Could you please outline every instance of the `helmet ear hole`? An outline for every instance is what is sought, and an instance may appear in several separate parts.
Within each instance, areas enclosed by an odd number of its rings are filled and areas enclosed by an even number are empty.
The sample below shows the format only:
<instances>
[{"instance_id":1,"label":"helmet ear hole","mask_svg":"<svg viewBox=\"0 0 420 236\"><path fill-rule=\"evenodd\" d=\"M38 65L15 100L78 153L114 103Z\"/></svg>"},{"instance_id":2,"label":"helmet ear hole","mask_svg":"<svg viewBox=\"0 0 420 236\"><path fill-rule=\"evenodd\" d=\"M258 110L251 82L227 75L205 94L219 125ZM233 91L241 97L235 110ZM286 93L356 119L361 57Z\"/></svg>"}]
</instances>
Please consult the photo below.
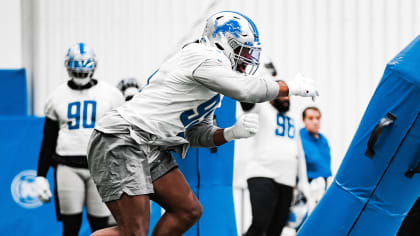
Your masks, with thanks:
<instances>
[{"instance_id":1,"label":"helmet ear hole","mask_svg":"<svg viewBox=\"0 0 420 236\"><path fill-rule=\"evenodd\" d=\"M215 44L218 49L223 51L224 49L220 44L216 42Z\"/></svg>"}]
</instances>

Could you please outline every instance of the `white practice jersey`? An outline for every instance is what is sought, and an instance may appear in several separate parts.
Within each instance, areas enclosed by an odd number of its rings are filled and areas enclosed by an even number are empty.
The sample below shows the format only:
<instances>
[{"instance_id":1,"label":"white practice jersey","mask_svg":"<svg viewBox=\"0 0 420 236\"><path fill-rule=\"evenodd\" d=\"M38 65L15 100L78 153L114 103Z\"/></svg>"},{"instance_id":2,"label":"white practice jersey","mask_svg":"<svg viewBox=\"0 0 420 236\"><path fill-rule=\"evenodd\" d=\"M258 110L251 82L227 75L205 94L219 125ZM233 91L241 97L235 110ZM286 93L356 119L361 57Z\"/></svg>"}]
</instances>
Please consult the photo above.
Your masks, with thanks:
<instances>
[{"instance_id":1,"label":"white practice jersey","mask_svg":"<svg viewBox=\"0 0 420 236\"><path fill-rule=\"evenodd\" d=\"M190 43L165 63L148 79L148 83L139 94L135 95L133 99L118 108L119 114L128 122L163 139L176 136L196 124L211 116L214 111L219 105L223 94L240 101L261 102L273 99L278 95L279 88L278 84L268 79L242 75L231 70L231 61L219 50L201 43ZM101 121L97 129L106 133L107 121Z\"/></svg>"},{"instance_id":2,"label":"white practice jersey","mask_svg":"<svg viewBox=\"0 0 420 236\"><path fill-rule=\"evenodd\" d=\"M96 122L104 113L121 105L124 101L120 91L116 88L102 81L98 81L96 85L88 89L78 90L71 89L67 84L67 82L59 86L48 99L45 108L45 116L53 120L58 121L59 125L59 131L56 148L56 153L61 156L86 156L88 142Z\"/></svg>"},{"instance_id":3,"label":"white practice jersey","mask_svg":"<svg viewBox=\"0 0 420 236\"><path fill-rule=\"evenodd\" d=\"M306 180L306 168L305 161L299 135L299 129L295 126L294 119L286 114L279 113L268 101L264 103L258 104L249 112L254 112L259 114L259 130L256 135L252 137L254 150L252 157L248 163L246 173L246 178L257 177L264 177L271 178L278 183L293 187L296 186L296 175L301 179Z\"/></svg>"}]
</instances>

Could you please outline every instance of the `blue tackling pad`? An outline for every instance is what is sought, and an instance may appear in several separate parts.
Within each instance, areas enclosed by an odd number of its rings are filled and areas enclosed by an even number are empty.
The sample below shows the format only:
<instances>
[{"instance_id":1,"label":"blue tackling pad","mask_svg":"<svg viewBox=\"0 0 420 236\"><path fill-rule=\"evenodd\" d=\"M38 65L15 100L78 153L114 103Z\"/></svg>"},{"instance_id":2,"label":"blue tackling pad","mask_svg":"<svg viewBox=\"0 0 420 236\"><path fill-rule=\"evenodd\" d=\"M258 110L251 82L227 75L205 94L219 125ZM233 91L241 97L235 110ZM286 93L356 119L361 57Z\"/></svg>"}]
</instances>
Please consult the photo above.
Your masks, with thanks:
<instances>
[{"instance_id":1,"label":"blue tackling pad","mask_svg":"<svg viewBox=\"0 0 420 236\"><path fill-rule=\"evenodd\" d=\"M237 235L236 223L234 209L232 182L233 180L233 174L234 142L229 142L217 148L216 152L212 151L208 148L190 148L185 159L181 159L178 155L174 154L176 160L189 185L203 206L203 214L200 220L189 230L183 236L215 236L228 236ZM224 97L221 108L218 108L215 113L218 127L227 127L232 126L235 122L236 101L228 97ZM161 209L157 204L153 202L150 229L149 236L160 215Z\"/></svg>"},{"instance_id":2,"label":"blue tackling pad","mask_svg":"<svg viewBox=\"0 0 420 236\"><path fill-rule=\"evenodd\" d=\"M2 84L0 87L0 115L27 115L27 107L26 74L25 69L12 69L8 70L2 69L0 72L0 80Z\"/></svg>"},{"instance_id":3,"label":"blue tackling pad","mask_svg":"<svg viewBox=\"0 0 420 236\"><path fill-rule=\"evenodd\" d=\"M390 236L396 235L403 220L420 194L420 121L420 35L411 43L392 60L388 63L383 76L371 100L350 146L345 156L334 181L321 201L299 232L298 236L331 235L337 236L346 235L358 236L373 235Z\"/></svg>"}]
</instances>

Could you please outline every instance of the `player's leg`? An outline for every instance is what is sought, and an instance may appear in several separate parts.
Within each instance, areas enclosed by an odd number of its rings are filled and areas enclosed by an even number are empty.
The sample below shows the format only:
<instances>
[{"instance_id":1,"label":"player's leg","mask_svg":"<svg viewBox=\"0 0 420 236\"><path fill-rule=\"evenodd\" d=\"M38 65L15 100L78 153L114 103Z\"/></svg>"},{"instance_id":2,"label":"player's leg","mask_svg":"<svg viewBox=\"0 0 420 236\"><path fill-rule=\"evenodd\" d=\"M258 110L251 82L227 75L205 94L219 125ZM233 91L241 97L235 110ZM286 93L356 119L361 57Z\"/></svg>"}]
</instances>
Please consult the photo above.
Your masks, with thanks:
<instances>
[{"instance_id":1,"label":"player's leg","mask_svg":"<svg viewBox=\"0 0 420 236\"><path fill-rule=\"evenodd\" d=\"M274 211L277 204L278 196L278 191L275 186L275 182L271 179L267 178L258 177L248 179L248 187L250 195L251 206L252 212L252 222L245 236L257 236L264 235Z\"/></svg>"},{"instance_id":2,"label":"player's leg","mask_svg":"<svg viewBox=\"0 0 420 236\"><path fill-rule=\"evenodd\" d=\"M178 168L175 168L170 171L155 181L153 183L155 193L151 195L151 198L164 208L165 212L155 226L152 235L155 236L162 236L167 235L176 236L181 235L185 232L197 222L201 216L202 212L202 206L192 191L183 175Z\"/></svg>"},{"instance_id":3,"label":"player's leg","mask_svg":"<svg viewBox=\"0 0 420 236\"><path fill-rule=\"evenodd\" d=\"M108 216L103 217L99 217L88 214L87 217L90 227L92 232L94 232L98 230L106 228L111 226L109 223L109 221L110 217Z\"/></svg>"},{"instance_id":4,"label":"player's leg","mask_svg":"<svg viewBox=\"0 0 420 236\"><path fill-rule=\"evenodd\" d=\"M84 172L84 176L86 188L86 204L87 216L89 223L92 232L111 226L110 221L111 214L104 202L103 203L101 198L91 177L89 172L85 173Z\"/></svg>"},{"instance_id":5,"label":"player's leg","mask_svg":"<svg viewBox=\"0 0 420 236\"><path fill-rule=\"evenodd\" d=\"M120 199L108 202L106 204L110 210L116 221L118 226L103 229L99 230L92 234L92 236L120 236L125 235L129 236L133 235L138 236L146 236L148 232L149 223L150 215L150 198L146 195L130 196L126 194L123 194Z\"/></svg>"},{"instance_id":6,"label":"player's leg","mask_svg":"<svg viewBox=\"0 0 420 236\"><path fill-rule=\"evenodd\" d=\"M293 196L293 189L292 187L280 184L276 184L278 187L278 200L274 212L267 230L266 236L280 236L281 233L284 226L286 225L289 214L291 204Z\"/></svg>"},{"instance_id":7,"label":"player's leg","mask_svg":"<svg viewBox=\"0 0 420 236\"><path fill-rule=\"evenodd\" d=\"M77 174L76 168L75 168L59 164L58 163L56 173L56 184L58 197L58 201L59 211L61 215L61 219L63 223L63 235L77 235L80 229L82 218L82 212L84 203L85 193L84 182L82 178Z\"/></svg>"},{"instance_id":8,"label":"player's leg","mask_svg":"<svg viewBox=\"0 0 420 236\"><path fill-rule=\"evenodd\" d=\"M131 139L129 135L121 134L117 136L94 131L92 135L88 151L88 162L91 176L97 186L98 192L101 197L105 202L117 222L118 226L96 231L93 235L97 236L102 235L135 235L146 236L148 232L150 213L150 199L148 195L153 192L152 177L151 179L149 166L145 152L140 150L140 146Z\"/></svg>"},{"instance_id":9,"label":"player's leg","mask_svg":"<svg viewBox=\"0 0 420 236\"><path fill-rule=\"evenodd\" d=\"M200 217L202 213L202 207L198 200L190 188L183 175L179 170L175 161L170 153L166 151L161 151L156 159L150 165L151 174L153 182L154 194L150 195L152 199L162 206L165 210L165 212L156 225L153 231L153 235L182 235L182 233L188 230Z\"/></svg>"},{"instance_id":10,"label":"player's leg","mask_svg":"<svg viewBox=\"0 0 420 236\"><path fill-rule=\"evenodd\" d=\"M80 214L66 215L62 215L61 218L63 225L63 236L71 236L78 235L81 226L82 220L82 213L78 213Z\"/></svg>"}]
</instances>

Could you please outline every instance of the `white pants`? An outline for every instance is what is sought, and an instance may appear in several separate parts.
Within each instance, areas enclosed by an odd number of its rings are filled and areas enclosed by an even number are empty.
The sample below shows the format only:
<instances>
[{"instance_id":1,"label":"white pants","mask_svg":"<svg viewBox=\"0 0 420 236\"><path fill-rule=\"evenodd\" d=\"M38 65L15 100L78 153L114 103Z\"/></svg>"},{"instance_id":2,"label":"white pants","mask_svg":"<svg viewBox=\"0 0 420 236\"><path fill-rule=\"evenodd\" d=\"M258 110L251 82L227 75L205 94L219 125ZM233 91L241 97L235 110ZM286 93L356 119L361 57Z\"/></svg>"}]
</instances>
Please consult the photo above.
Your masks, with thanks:
<instances>
[{"instance_id":1,"label":"white pants","mask_svg":"<svg viewBox=\"0 0 420 236\"><path fill-rule=\"evenodd\" d=\"M105 217L111 215L110 211L102 201L98 193L95 185L91 177L88 169L71 167L59 164L58 163L56 173L56 181L60 213L64 215L70 215L82 213L84 205L85 206L88 214L97 217Z\"/></svg>"}]
</instances>

